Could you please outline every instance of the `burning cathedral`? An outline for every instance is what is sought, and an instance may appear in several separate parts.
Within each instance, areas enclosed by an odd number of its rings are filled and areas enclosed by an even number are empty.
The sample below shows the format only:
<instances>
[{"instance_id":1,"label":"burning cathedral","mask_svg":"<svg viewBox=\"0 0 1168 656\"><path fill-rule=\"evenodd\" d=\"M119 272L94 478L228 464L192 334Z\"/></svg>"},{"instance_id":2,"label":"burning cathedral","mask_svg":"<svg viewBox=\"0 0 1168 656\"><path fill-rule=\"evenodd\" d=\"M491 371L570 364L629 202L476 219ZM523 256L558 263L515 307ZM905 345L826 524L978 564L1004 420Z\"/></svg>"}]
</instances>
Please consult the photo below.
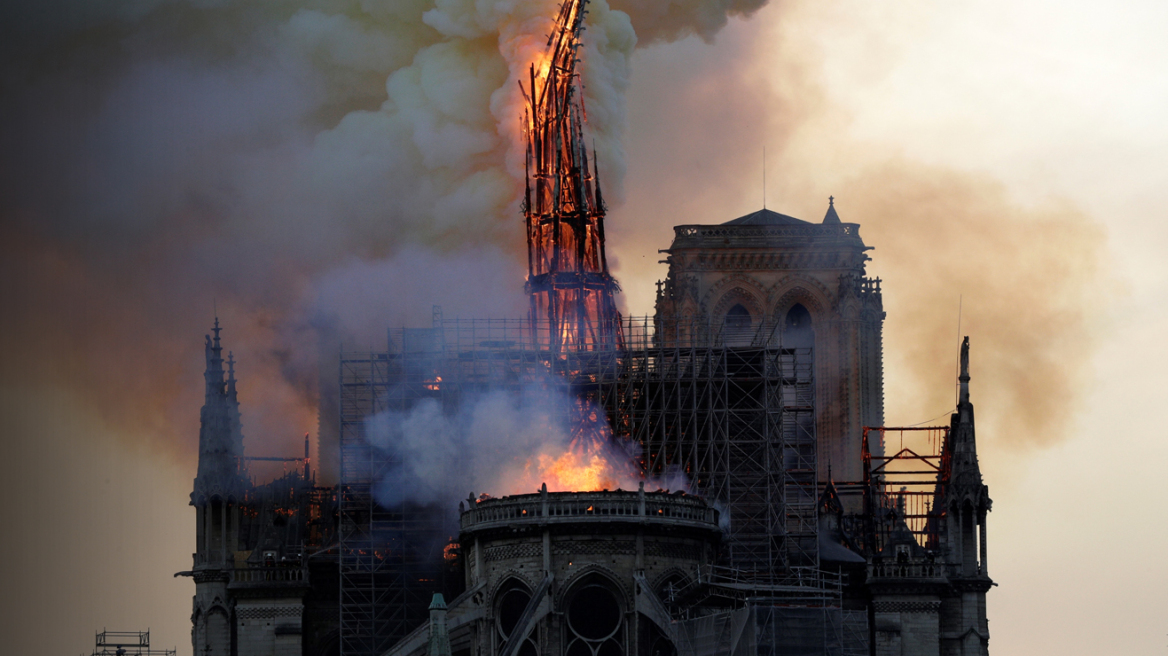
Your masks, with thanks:
<instances>
[{"instance_id":1,"label":"burning cathedral","mask_svg":"<svg viewBox=\"0 0 1168 656\"><path fill-rule=\"evenodd\" d=\"M196 656L524 656L983 655L988 654L986 518L992 504L979 470L970 391L969 341L962 343L958 404L947 426L884 427L881 282L864 275L868 250L855 223L843 222L830 199L822 222L805 221L764 209L723 223L676 226L652 318L621 317L605 253L605 207L595 155L588 156L576 66L584 1L566 0L559 11L543 63L533 64L524 83L527 178L523 207L527 235L529 316L514 320L446 320L436 311L432 326L394 331L382 352L340 354L338 398L321 400L339 444L340 483L317 486L306 452L282 477L260 486L250 480L244 451L233 357L223 358L219 324L206 342L205 404L202 411L198 471L191 497L197 524L193 577L192 643ZM388 504L376 490L394 470L396 455L366 438L372 416L434 402L446 412L489 390L572 399L556 418L572 433L574 449L609 443L624 445L641 480L633 489L538 490L497 498L471 493L455 509L405 500ZM665 490L656 480L687 480L684 490Z\"/></svg>"}]
</instances>

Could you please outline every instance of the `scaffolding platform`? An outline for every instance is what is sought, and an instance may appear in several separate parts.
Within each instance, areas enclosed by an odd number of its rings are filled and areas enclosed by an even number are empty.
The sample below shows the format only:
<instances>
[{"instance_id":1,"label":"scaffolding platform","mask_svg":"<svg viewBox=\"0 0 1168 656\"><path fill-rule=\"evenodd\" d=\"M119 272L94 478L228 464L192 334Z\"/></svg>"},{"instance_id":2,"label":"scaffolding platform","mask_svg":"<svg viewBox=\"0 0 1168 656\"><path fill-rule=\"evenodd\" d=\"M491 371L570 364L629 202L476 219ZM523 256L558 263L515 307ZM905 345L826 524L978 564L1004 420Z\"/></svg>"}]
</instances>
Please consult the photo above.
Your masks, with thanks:
<instances>
[{"instance_id":1,"label":"scaffolding platform","mask_svg":"<svg viewBox=\"0 0 1168 656\"><path fill-rule=\"evenodd\" d=\"M150 630L144 631L124 632L104 630L96 633L95 646L92 656L176 656L177 649L152 649L150 642Z\"/></svg>"}]
</instances>

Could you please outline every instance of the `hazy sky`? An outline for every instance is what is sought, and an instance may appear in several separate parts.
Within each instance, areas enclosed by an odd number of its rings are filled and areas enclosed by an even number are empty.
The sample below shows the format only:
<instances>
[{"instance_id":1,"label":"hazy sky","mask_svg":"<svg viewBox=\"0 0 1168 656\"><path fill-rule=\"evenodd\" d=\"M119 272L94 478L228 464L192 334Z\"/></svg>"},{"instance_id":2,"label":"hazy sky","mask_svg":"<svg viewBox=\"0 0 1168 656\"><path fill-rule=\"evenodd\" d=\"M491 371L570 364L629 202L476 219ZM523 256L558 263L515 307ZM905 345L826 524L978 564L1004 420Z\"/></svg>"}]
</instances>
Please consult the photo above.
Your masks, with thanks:
<instances>
[{"instance_id":1,"label":"hazy sky","mask_svg":"<svg viewBox=\"0 0 1168 656\"><path fill-rule=\"evenodd\" d=\"M1168 451L1161 427L1158 377L1168 364L1168 170L1166 158L1168 95L1168 6L1155 2L1097 3L976 1L941 3L795 2L770 4L748 23L735 23L710 47L695 41L644 51L635 61L631 107L630 204L648 214L660 205L673 221L722 221L758 208L761 194L762 144L768 145L768 207L804 218L820 219L830 192L844 221L858 221L867 243L875 246L870 272L885 277L888 423L913 424L934 415L911 398L918 382L905 378L905 352L914 348L901 299L930 284L937 250L982 268L964 280L948 278L948 296L934 319L956 335L958 295L964 294L964 326L972 341L973 399L978 411L983 471L995 503L988 527L990 573L1000 585L988 594L992 654L1162 654L1168 647L1168 562L1160 555L1168 533L1168 491L1162 471ZM1099 269L1074 296L1086 317L1088 337L1060 356L1087 365L1074 402L1059 408L1070 420L1038 446L1025 426L990 422L1004 409L987 386L987 342L1011 320L1037 330L1035 340L1047 339L1042 326L1028 323L1036 308L1017 304L991 324L978 319L988 300L975 294L980 278L1005 276L1021 287L1032 283L1031 255L1068 244L1067 227L1090 225ZM917 181L973 179L995 194L1004 192L1015 214L1007 226L993 217L936 212L927 239L912 238L913 250L897 252L897 226L873 225L872 207L856 201L859 185L871 197L866 172L887 162L894 169L913 169ZM671 147L671 99L691 93L687 66L704 73L710 60L732 81L700 79L712 92L706 100L728 105L712 115L720 139L702 147L705 160L682 165L651 154ZM642 170L665 165L680 175L666 195L636 185ZM1015 248L1006 233L1034 207L1046 214L1042 229L1025 232L1030 247ZM952 244L950 222L971 220L992 235ZM627 273L622 279L633 306L648 309L650 287L630 284ZM911 213L916 202L936 202L908 192L890 203L894 212ZM1037 379L1027 385L1042 396L1060 392L1063 381ZM623 263L641 259L628 245L615 247ZM940 382L951 377L951 363L935 361ZM1093 266L1073 260L1060 277ZM650 122L660 122L652 141L642 136ZM791 128L784 113L802 115ZM889 262L890 251L906 260ZM705 134L682 137L705 142ZM1058 313L1048 316L1057 331Z\"/></svg>"},{"instance_id":2,"label":"hazy sky","mask_svg":"<svg viewBox=\"0 0 1168 656\"><path fill-rule=\"evenodd\" d=\"M612 145L601 161L627 177L611 181L610 245L629 313L648 314L673 224L727 221L761 206L819 221L832 193L843 221L857 222L874 258L868 271L885 279L887 419L890 424L917 424L949 409L960 296L963 332L970 335L982 467L995 503L989 526L991 648L995 654L1163 654L1168 647L1168 515L1160 467L1168 458L1155 389L1168 365L1167 205L1168 5L1152 3L782 1L725 26L689 22L711 38L647 43L673 29L633 13L642 47L632 51L616 18L604 32L607 82L618 92L627 66L627 123L616 106L593 119ZM473 128L495 129L485 108L403 158L382 154L402 125L374 112L389 93L405 104L411 85L466 53L438 50L418 78L385 79L438 37L424 31L395 30L395 9L370 10L358 26L343 22L322 0L307 14L286 2L260 17L223 1L167 13L174 2L121 2L116 22L70 4L22 16L20 47L5 46L0 204L3 213L4 337L2 396L3 474L14 501L4 504L5 633L14 652L88 653L94 630L151 628L156 642L189 655L190 580L171 575L189 567L195 532L188 497L198 424L202 337L216 299L241 366L245 431L252 449L294 451L297 437L316 427L310 401L321 317L344 324L343 335L356 340L388 323L425 320L434 299L461 316L508 315L513 294L483 301L479 290L505 286L511 278L514 226L440 224L461 207L508 207L509 198L491 195L490 163L504 158L508 144L483 141L472 171L433 163L473 140ZM487 98L506 67L460 78L456 91ZM450 115L460 111L453 99L429 92L428 99ZM438 212L413 197L433 194Z\"/></svg>"}]
</instances>

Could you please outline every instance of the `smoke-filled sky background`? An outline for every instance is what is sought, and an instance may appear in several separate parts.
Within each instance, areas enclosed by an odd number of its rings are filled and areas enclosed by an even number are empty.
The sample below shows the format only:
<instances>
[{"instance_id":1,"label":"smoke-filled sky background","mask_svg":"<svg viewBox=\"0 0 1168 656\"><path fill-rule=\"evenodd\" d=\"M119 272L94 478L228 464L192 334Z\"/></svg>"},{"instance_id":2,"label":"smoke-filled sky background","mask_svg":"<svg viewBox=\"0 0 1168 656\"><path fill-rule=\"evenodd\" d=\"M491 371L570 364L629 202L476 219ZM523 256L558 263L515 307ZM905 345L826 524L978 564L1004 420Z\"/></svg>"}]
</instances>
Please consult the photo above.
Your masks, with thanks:
<instances>
[{"instance_id":1,"label":"smoke-filled sky background","mask_svg":"<svg viewBox=\"0 0 1168 656\"><path fill-rule=\"evenodd\" d=\"M156 642L189 654L190 579L170 576L189 567L195 527L188 505L201 405L202 340L216 307L238 364L247 450L252 455L295 455L304 432L316 433L316 379L337 348L381 348L387 325L426 324L435 303L451 318L520 315L523 254L516 75L540 45L552 0L317 0L313 1L143 0L104 3L11 1L0 8L0 287L0 437L3 441L3 631L14 653L79 653L92 649L92 631L151 629ZM1168 643L1168 561L1157 547L1168 539L1159 374L1168 368L1167 184L1168 8L1156 2L950 2L599 0L591 4L583 66L590 134L596 140L609 211L609 250L629 314L648 314L673 224L725 222L762 205L809 220L821 220L828 195L874 249L869 273L884 279L887 423L925 422L951 409L958 333L971 335L973 383L983 467L996 506L990 521L990 622L994 654L1162 654Z\"/></svg>"}]
</instances>

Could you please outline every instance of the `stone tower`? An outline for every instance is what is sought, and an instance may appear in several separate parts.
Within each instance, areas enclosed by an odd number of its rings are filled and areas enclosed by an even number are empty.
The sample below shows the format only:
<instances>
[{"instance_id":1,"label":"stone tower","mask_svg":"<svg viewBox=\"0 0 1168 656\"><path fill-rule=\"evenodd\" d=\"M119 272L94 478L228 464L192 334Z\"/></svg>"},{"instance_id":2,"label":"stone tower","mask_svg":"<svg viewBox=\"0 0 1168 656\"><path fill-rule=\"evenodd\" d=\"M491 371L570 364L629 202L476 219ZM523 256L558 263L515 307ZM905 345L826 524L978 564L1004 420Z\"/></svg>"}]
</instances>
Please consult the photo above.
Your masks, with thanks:
<instances>
[{"instance_id":1,"label":"stone tower","mask_svg":"<svg viewBox=\"0 0 1168 656\"><path fill-rule=\"evenodd\" d=\"M931 520L938 524L939 548L922 548L905 523L904 495L898 496L894 521L896 525L881 551L870 560L867 587L871 599L875 656L988 656L989 635L986 608L986 593L994 585L987 572L986 517L992 506L987 486L983 483L977 459L973 407L969 400L969 339L965 338L961 347L959 400L941 456L941 471L933 503L938 511Z\"/></svg>"},{"instance_id":2,"label":"stone tower","mask_svg":"<svg viewBox=\"0 0 1168 656\"><path fill-rule=\"evenodd\" d=\"M994 585L988 574L986 521L993 504L980 472L976 446L973 406L969 399L969 340L966 336L961 347L958 407L951 420L949 455L951 469L949 485L943 500L948 521L944 553L952 591L941 607L942 655L947 656L987 656L989 636L986 608L986 593Z\"/></svg>"},{"instance_id":3,"label":"stone tower","mask_svg":"<svg viewBox=\"0 0 1168 656\"><path fill-rule=\"evenodd\" d=\"M822 223L812 223L764 209L719 225L684 225L675 227L675 238L667 252L668 273L658 292L655 319L661 341L710 342L736 349L780 342L785 347L814 348L819 479L825 480L829 466L839 481L858 481L862 477L861 448L863 427L883 425L882 340L883 312L879 280L865 277L866 246L859 235L859 224L841 222L832 198Z\"/></svg>"},{"instance_id":4,"label":"stone tower","mask_svg":"<svg viewBox=\"0 0 1168 656\"><path fill-rule=\"evenodd\" d=\"M227 656L231 655L234 602L227 589L234 566L234 555L238 547L240 508L247 484L240 470L243 452L241 424L234 372L234 360L230 353L227 360L228 370L224 371L219 323L216 317L213 338L206 336L205 402L201 412L198 470L190 503L196 510L197 524L193 576L196 586L192 619L192 640L195 653L201 656Z\"/></svg>"}]
</instances>

